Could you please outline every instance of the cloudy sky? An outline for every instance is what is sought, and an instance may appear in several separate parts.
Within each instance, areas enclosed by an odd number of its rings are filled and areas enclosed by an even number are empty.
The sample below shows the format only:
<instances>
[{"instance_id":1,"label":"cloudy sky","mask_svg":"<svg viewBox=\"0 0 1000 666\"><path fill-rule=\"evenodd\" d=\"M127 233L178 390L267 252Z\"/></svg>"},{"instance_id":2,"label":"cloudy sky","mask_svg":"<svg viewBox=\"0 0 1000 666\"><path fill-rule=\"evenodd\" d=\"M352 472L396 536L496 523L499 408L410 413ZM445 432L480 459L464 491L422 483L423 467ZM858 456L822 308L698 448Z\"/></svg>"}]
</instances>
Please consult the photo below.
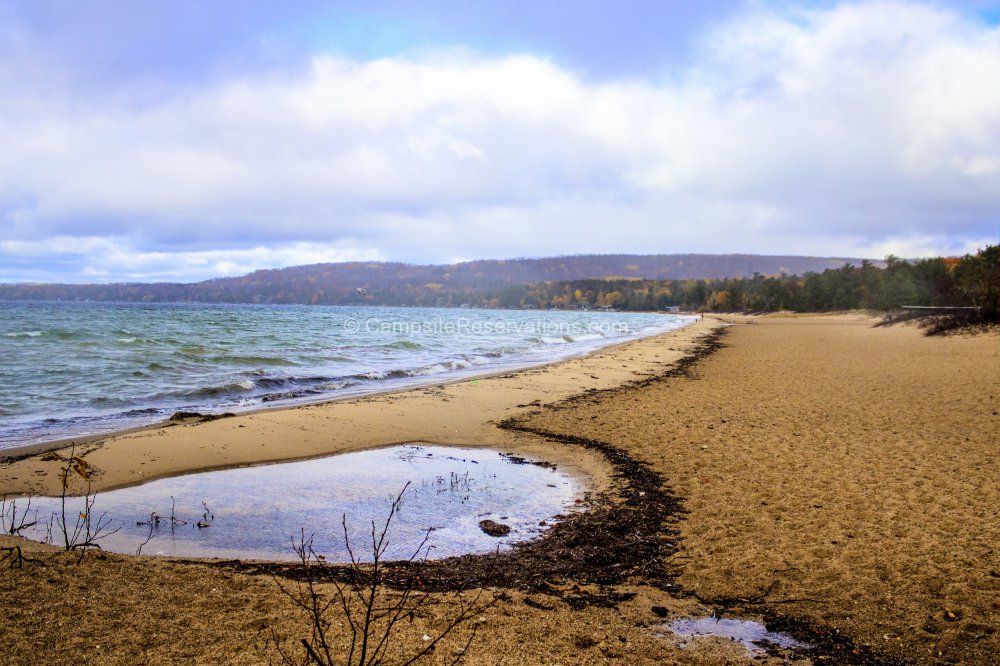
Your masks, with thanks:
<instances>
[{"instance_id":1,"label":"cloudy sky","mask_svg":"<svg viewBox=\"0 0 1000 666\"><path fill-rule=\"evenodd\" d=\"M295 264L351 260L431 262L580 253L739 252L873 257L960 254L997 241L1000 230L1000 0L955 2L711 1L661 0L342 1L277 3L268 1L1 0L0 10L0 281L189 281Z\"/></svg>"}]
</instances>

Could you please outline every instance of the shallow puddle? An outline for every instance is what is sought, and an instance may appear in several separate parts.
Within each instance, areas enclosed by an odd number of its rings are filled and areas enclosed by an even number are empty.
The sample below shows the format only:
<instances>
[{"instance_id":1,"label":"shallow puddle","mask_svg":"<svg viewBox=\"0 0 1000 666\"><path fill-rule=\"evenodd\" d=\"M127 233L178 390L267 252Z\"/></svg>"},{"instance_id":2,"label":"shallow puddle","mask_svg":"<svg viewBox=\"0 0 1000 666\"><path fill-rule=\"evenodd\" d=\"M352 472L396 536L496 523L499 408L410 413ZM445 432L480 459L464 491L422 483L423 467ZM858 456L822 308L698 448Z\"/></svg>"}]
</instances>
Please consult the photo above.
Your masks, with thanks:
<instances>
[{"instance_id":1,"label":"shallow puddle","mask_svg":"<svg viewBox=\"0 0 1000 666\"><path fill-rule=\"evenodd\" d=\"M799 641L786 634L768 631L763 624L753 621L708 617L691 619L678 619L664 626L674 634L686 638L709 637L718 637L732 640L740 643L752 654L764 653L767 647L772 646L785 649L809 649L811 645Z\"/></svg>"},{"instance_id":2,"label":"shallow puddle","mask_svg":"<svg viewBox=\"0 0 1000 666\"><path fill-rule=\"evenodd\" d=\"M315 551L330 561L347 561L342 518L346 516L350 545L358 559L370 560L372 521L381 531L394 499L408 482L400 508L392 519L384 559L409 559L427 534L428 558L436 559L469 553L484 553L538 536L555 517L570 510L582 492L582 484L560 470L492 450L435 446L407 445L303 461L183 475L98 494L91 515L94 521L104 513L114 534L98 539L102 549L131 554L152 534L141 553L172 556L283 560L297 559L291 541L315 533ZM61 544L53 515L60 510L60 498L34 497L31 505L39 524L24 536ZM488 519L510 527L509 535L497 538L485 534L479 523ZM71 525L83 508L82 498L67 498L67 514Z\"/></svg>"}]
</instances>

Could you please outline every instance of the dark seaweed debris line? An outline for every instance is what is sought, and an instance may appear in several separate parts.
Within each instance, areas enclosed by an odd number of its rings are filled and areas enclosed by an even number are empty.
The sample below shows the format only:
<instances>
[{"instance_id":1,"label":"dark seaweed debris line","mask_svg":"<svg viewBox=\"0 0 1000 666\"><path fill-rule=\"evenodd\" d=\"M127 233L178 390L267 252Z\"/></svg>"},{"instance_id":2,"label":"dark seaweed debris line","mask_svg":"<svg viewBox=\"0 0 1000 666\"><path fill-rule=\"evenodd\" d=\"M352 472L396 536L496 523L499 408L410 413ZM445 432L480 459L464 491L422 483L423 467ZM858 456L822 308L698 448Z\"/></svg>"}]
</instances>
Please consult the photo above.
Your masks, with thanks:
<instances>
[{"instance_id":1,"label":"dark seaweed debris line","mask_svg":"<svg viewBox=\"0 0 1000 666\"><path fill-rule=\"evenodd\" d=\"M603 442L576 437L568 437L529 428L511 420L498 424L504 428L529 433L562 443L577 445L601 452L613 466L614 488L595 497L589 510L569 514L538 539L518 544L507 550L489 555L468 555L433 561L385 563L382 582L388 585L403 584L414 575L418 575L425 591L440 591L493 587L537 591L561 598L573 608L582 608L591 605L613 606L634 596L607 590L583 590L580 585L611 586L640 575L647 583L669 590L677 573L669 561L678 549L675 523L682 510L678 499L665 488L660 475L622 450ZM228 561L211 564L245 573L278 575L293 579L299 577L301 567L284 563L262 563ZM349 571L334 564L322 572L330 581L339 581Z\"/></svg>"},{"instance_id":2,"label":"dark seaweed debris line","mask_svg":"<svg viewBox=\"0 0 1000 666\"><path fill-rule=\"evenodd\" d=\"M509 550L488 555L469 555L434 561L385 563L381 583L400 589L415 578L427 592L450 591L491 587L542 593L558 599L577 610L591 606L613 607L634 597L634 593L617 591L613 586L628 581L658 587L679 598L693 595L675 584L681 565L678 523L685 513L682 500L666 487L662 476L645 463L607 442L545 431L525 425L525 420L539 411L498 422L498 427L596 451L602 454L612 466L612 488L591 499L588 510L568 515L538 539L516 545ZM850 638L777 611L773 605L763 607L767 630L785 632L813 646L809 651L793 650L820 663L891 665L902 663L863 646L856 646ZM721 341L729 329L725 326L703 336L693 351L662 372L609 389L588 391L549 405L523 405L529 407L558 410L599 401L603 397L673 379L695 380L694 366L726 345ZM304 568L284 563L232 561L190 561L253 575L275 575L294 580L303 579ZM729 610L759 612L766 593L759 599L748 599L751 609L736 599L702 600L720 615ZM328 581L346 581L351 573L349 567L330 564L322 573ZM543 611L553 608L528 597L523 603ZM510 600L501 592L500 600Z\"/></svg>"},{"instance_id":3,"label":"dark seaweed debris line","mask_svg":"<svg viewBox=\"0 0 1000 666\"><path fill-rule=\"evenodd\" d=\"M632 578L641 578L644 583L665 590L673 589L679 572L674 561L679 549L677 523L683 512L680 499L667 488L661 475L617 446L598 440L550 432L528 426L517 416L497 423L502 429L534 435L558 443L583 447L601 453L611 466L612 487L591 499L588 510L569 514L538 539L514 545L511 549L489 555L468 555L433 561L386 563L383 574L388 585L402 584L416 573L429 591L447 591L488 586L539 592L558 597L574 608L598 605L611 607L635 595L604 589ZM724 346L720 340L726 329L719 328L704 336L694 350L660 374L610 389L581 394L545 407L559 409L671 378L680 377L691 378L694 364ZM294 578L300 574L294 565L233 561L215 564L247 573L274 574ZM332 566L323 573L337 581L345 570ZM597 591L579 586L600 586Z\"/></svg>"}]
</instances>

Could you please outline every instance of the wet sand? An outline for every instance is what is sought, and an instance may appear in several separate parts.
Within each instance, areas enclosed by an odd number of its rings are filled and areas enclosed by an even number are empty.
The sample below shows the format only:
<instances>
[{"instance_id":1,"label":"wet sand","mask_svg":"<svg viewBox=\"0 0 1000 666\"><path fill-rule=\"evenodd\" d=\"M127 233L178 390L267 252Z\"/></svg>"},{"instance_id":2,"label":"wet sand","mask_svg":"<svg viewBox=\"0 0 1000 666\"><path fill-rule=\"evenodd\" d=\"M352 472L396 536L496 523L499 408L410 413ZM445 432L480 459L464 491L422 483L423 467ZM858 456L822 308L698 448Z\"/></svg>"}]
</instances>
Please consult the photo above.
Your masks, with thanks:
<instances>
[{"instance_id":1,"label":"wet sand","mask_svg":"<svg viewBox=\"0 0 1000 666\"><path fill-rule=\"evenodd\" d=\"M813 657L818 663L987 662L1000 658L1000 468L997 445L1000 440L1000 342L996 335L930 339L911 327L872 328L869 317L848 315L829 317L765 317L726 328L724 347L677 373L669 369L719 322L712 321L551 367L360 400L264 413L135 433L84 447L101 489L182 471L310 456L409 441L504 447L592 473L613 516L614 490L624 482L603 451L613 449L649 471L650 483L680 501L683 510L649 515L651 533L671 543L662 550L669 570L656 575L638 565L621 576L609 560L605 578L567 573L490 588L502 600L476 619L479 633L464 663L751 663L743 647L718 639L681 640L660 630L663 621L720 611L784 621L800 637L832 641ZM271 629L294 638L309 630L267 577L245 567L90 554L81 563L41 546L23 544L28 554L43 561L12 569L0 563L4 662L17 663L79 663L83 656L101 663L267 663L272 655L263 644ZM0 494L57 490L58 462L35 457L0 466ZM408 624L394 650L404 652L439 627L453 605L445 603ZM471 623L437 651L434 662L448 663L467 636Z\"/></svg>"}]
</instances>

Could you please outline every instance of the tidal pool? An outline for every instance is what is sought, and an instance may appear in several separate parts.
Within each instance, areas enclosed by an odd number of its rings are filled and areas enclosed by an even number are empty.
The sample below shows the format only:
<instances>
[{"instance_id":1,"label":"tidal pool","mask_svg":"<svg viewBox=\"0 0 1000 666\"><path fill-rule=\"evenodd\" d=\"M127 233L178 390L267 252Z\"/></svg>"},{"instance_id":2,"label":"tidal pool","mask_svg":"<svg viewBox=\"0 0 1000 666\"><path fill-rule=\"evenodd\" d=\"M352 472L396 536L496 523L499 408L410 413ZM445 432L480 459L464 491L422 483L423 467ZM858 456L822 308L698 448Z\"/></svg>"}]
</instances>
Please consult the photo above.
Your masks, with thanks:
<instances>
[{"instance_id":1,"label":"tidal pool","mask_svg":"<svg viewBox=\"0 0 1000 666\"><path fill-rule=\"evenodd\" d=\"M768 631L764 625L754 621L711 617L689 619L687 618L678 619L665 626L672 633L685 638L706 637L718 637L736 641L743 645L750 654L764 652L766 647L773 646L784 649L809 649L811 645L797 640L786 634Z\"/></svg>"},{"instance_id":2,"label":"tidal pool","mask_svg":"<svg viewBox=\"0 0 1000 666\"><path fill-rule=\"evenodd\" d=\"M346 515L350 545L357 558L370 561L372 521L380 532L399 493L406 487L398 511L392 517L384 560L410 559L426 535L426 557L437 559L470 553L485 553L540 535L557 517L571 510L583 491L582 483L555 467L492 450L412 444L293 462L189 474L97 494L91 513L93 521L106 514L109 530L118 530L97 540L104 550L134 554L148 537L141 553L169 556L283 560L298 559L291 543L314 533L314 549L329 561L348 561L342 521ZM24 536L60 543L53 514L61 510L59 498L33 497L30 505L39 523ZM486 535L479 525L489 519L511 527L508 535L499 538ZM83 498L67 498L66 514L71 524L84 508Z\"/></svg>"}]
</instances>

